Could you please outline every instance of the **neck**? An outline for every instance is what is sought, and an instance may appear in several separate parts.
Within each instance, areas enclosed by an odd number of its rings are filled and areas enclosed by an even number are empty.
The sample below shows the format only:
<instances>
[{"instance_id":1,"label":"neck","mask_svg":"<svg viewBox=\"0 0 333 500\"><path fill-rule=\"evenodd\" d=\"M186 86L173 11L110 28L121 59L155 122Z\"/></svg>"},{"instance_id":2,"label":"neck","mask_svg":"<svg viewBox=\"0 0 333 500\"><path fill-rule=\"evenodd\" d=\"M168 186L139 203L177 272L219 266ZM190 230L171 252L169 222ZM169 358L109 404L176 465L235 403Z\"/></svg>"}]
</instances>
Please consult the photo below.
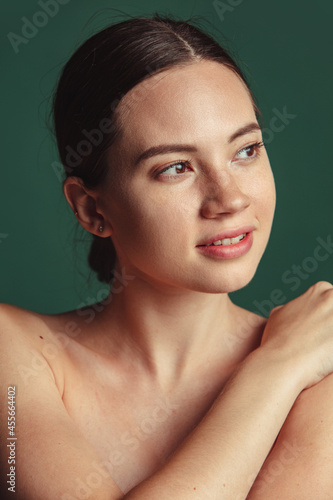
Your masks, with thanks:
<instances>
[{"instance_id":1,"label":"neck","mask_svg":"<svg viewBox=\"0 0 333 500\"><path fill-rule=\"evenodd\" d=\"M185 378L200 368L217 365L222 360L230 361L230 351L226 339L235 329L235 322L238 309L230 300L226 293L211 294L181 289L167 289L155 286L140 277L128 281L122 288L114 284L106 301L107 305L99 316L101 334L109 336L111 331L118 352L137 362L159 381L166 380L177 383L181 378Z\"/></svg>"}]
</instances>

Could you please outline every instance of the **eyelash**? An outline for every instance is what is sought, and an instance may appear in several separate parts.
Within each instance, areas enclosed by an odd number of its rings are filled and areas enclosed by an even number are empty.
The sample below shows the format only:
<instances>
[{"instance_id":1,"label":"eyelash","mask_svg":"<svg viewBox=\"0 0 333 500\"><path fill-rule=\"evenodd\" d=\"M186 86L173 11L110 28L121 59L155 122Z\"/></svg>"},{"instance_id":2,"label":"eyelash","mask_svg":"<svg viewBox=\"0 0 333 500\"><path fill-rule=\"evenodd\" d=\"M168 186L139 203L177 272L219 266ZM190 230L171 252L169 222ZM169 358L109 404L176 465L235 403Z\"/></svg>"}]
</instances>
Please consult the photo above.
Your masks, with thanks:
<instances>
[{"instance_id":1,"label":"eyelash","mask_svg":"<svg viewBox=\"0 0 333 500\"><path fill-rule=\"evenodd\" d=\"M256 156L254 157L259 157L261 153L259 149L265 145L263 141L260 142L257 142L243 148L237 152L237 154L242 153L240 152L250 149L254 149L256 152ZM250 156L249 160L251 158Z\"/></svg>"},{"instance_id":2,"label":"eyelash","mask_svg":"<svg viewBox=\"0 0 333 500\"><path fill-rule=\"evenodd\" d=\"M243 148L236 153L236 155L244 151L252 149L256 152L255 158L259 157L261 153L259 149L265 145L263 141L260 142L257 142ZM190 165L192 161L191 159L186 159L188 160L180 160L176 161L169 165L159 172L157 173L156 177L160 176L162 174L171 168L177 165L186 166L190 166ZM171 174L164 177L173 178L178 177L182 174ZM250 157L247 159L241 159L246 161L250 160L254 157Z\"/></svg>"}]
</instances>

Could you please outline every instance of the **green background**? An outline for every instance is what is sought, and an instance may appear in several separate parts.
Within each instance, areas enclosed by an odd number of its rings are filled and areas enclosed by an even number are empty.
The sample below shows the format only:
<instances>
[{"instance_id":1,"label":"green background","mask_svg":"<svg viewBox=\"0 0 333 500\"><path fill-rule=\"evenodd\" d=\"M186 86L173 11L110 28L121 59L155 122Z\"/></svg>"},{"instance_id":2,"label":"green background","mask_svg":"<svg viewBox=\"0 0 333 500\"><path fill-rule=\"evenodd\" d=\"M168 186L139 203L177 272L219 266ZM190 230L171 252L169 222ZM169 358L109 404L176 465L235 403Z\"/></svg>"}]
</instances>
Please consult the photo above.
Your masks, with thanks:
<instances>
[{"instance_id":1,"label":"green background","mask_svg":"<svg viewBox=\"0 0 333 500\"><path fill-rule=\"evenodd\" d=\"M15 52L7 36L9 32L21 35L25 17L30 21L36 19L36 12L43 10L38 2L33 0L20 0L1 5L2 107L2 139L0 215L0 301L42 312L53 313L72 309L96 301L98 291L104 287L90 274L86 265L87 239L76 227L74 217L63 196L56 147L47 123L51 95L60 69L78 45L114 18L118 10L133 15L151 14L156 11L185 17L202 16L212 24L210 31L221 40L226 36L247 73L265 119L267 147L277 186L277 209L270 242L254 279L246 288L231 295L234 301L247 308L261 312L258 303L264 303L267 310L279 301L292 299L318 280L333 281L333 253L323 262L313 257L318 237L325 241L332 236L332 199L333 171L331 154L332 136L332 90L333 86L332 53L333 49L331 21L333 16L333 4L329 2L296 1L234 0L220 2L220 8L226 7L224 15L219 14L212 1L159 0L155 1L71 0L59 7L58 14L48 17L46 23L26 44L21 43ZM284 110L295 116L278 131L274 131L274 115ZM298 281L288 282L283 276L292 277L296 271L295 265L302 274Z\"/></svg>"}]
</instances>

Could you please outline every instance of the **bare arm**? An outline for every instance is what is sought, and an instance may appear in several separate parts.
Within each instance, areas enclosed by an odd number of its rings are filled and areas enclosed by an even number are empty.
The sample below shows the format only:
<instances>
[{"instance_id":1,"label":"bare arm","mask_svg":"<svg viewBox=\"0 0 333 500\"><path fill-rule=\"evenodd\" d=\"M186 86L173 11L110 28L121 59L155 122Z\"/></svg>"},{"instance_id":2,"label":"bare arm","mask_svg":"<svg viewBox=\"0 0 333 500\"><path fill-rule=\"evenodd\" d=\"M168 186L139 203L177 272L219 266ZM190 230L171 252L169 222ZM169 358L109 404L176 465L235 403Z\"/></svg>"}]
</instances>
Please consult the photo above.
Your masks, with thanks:
<instances>
[{"instance_id":1,"label":"bare arm","mask_svg":"<svg viewBox=\"0 0 333 500\"><path fill-rule=\"evenodd\" d=\"M64 406L51 369L44 358L27 335L22 334L16 318L13 319L12 310L5 305L0 305L0 480L0 500L10 499L21 500L75 500L83 497L84 489L92 494L84 497L98 500L123 499L123 494L103 467L99 458L72 421ZM11 410L8 414L8 387L15 387L15 440L10 438L8 420ZM14 471L9 467L14 467L15 486L14 491L7 490L10 486L8 474ZM16 443L12 448L13 454L7 444ZM13 420L9 420L10 426L13 427ZM31 326L26 324L26 328L30 330Z\"/></svg>"},{"instance_id":2,"label":"bare arm","mask_svg":"<svg viewBox=\"0 0 333 500\"><path fill-rule=\"evenodd\" d=\"M302 392L291 410L275 444L264 464L251 490L247 500L288 499L315 500L328 500L332 499L333 483L333 450L332 446L333 426L333 375L331 374L318 384Z\"/></svg>"}]
</instances>

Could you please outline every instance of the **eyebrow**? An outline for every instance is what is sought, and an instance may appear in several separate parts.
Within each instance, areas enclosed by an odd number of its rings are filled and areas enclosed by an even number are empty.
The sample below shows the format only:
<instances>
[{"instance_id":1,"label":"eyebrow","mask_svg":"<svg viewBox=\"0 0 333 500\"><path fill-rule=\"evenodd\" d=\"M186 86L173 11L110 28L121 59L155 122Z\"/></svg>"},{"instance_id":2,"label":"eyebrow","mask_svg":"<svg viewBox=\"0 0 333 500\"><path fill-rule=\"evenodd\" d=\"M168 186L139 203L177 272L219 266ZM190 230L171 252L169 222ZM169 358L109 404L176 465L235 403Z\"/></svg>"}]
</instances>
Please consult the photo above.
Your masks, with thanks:
<instances>
[{"instance_id":1,"label":"eyebrow","mask_svg":"<svg viewBox=\"0 0 333 500\"><path fill-rule=\"evenodd\" d=\"M253 122L239 129L234 133L231 136L228 140L228 143L231 143L239 137L255 131L261 130L261 129L260 125L256 122Z\"/></svg>"},{"instance_id":2,"label":"eyebrow","mask_svg":"<svg viewBox=\"0 0 333 500\"><path fill-rule=\"evenodd\" d=\"M195 146L184 144L161 144L163 145L154 146L142 152L137 158L134 163L135 167L142 161L157 155L175 152L195 152L198 150ZM258 130L261 130L261 128L257 122L253 122L239 129L232 134L228 139L228 143L232 143L234 141L239 137Z\"/></svg>"}]
</instances>

